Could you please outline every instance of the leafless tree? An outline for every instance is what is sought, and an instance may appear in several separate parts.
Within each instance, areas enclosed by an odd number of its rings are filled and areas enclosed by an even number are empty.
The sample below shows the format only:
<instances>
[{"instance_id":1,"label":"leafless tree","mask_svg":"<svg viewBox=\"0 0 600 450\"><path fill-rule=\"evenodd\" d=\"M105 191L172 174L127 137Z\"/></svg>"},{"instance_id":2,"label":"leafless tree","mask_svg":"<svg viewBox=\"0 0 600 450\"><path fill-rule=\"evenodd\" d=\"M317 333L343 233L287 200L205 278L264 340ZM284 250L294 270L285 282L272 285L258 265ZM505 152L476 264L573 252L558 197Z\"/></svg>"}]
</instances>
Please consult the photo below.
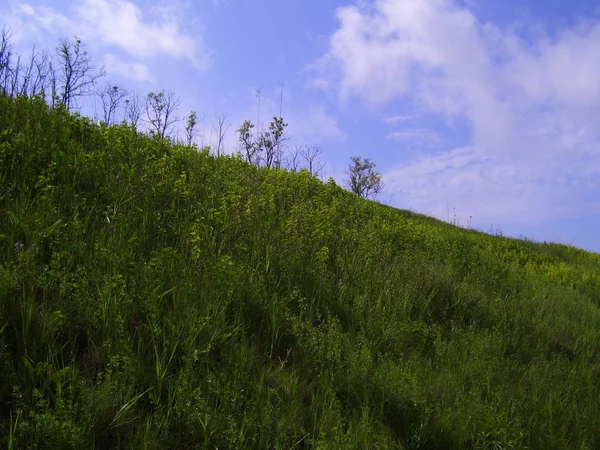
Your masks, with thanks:
<instances>
[{"instance_id":1,"label":"leafless tree","mask_svg":"<svg viewBox=\"0 0 600 450\"><path fill-rule=\"evenodd\" d=\"M17 60L17 66L15 70L14 88L12 94L32 97L43 93L45 79L47 75L47 54L38 55L34 45L33 47L28 62L22 66L20 56Z\"/></svg>"},{"instance_id":2,"label":"leafless tree","mask_svg":"<svg viewBox=\"0 0 600 450\"><path fill-rule=\"evenodd\" d=\"M300 150L300 156L305 160L307 169L311 175L318 175L323 168L325 164L318 161L317 162L317 158L323 153L321 148L317 146L303 146Z\"/></svg>"},{"instance_id":3,"label":"leafless tree","mask_svg":"<svg viewBox=\"0 0 600 450\"><path fill-rule=\"evenodd\" d=\"M132 94L129 98L125 100L125 106L124 121L130 123L133 127L137 128L140 118L144 109L144 105L137 94Z\"/></svg>"},{"instance_id":4,"label":"leafless tree","mask_svg":"<svg viewBox=\"0 0 600 450\"><path fill-rule=\"evenodd\" d=\"M7 60L6 61L5 73L7 77L2 85L5 95L14 96L32 96L43 94L45 81L48 70L48 61L47 54L43 53L40 57L37 53L34 45L28 60L25 64L22 63L23 59L19 54L13 63L11 53L6 53ZM4 50L0 48L0 54ZM0 59L3 59L1 55ZM3 65L0 61L0 65Z\"/></svg>"},{"instance_id":5,"label":"leafless tree","mask_svg":"<svg viewBox=\"0 0 600 450\"><path fill-rule=\"evenodd\" d=\"M9 96L15 96L19 94L19 90L22 65L21 64L21 56L16 54L16 60L10 67L10 81L9 86L7 92Z\"/></svg>"},{"instance_id":6,"label":"leafless tree","mask_svg":"<svg viewBox=\"0 0 600 450\"><path fill-rule=\"evenodd\" d=\"M287 163L287 168L293 171L293 172L297 172L300 168L300 163L301 151L303 147L298 145L288 147L288 155L286 159Z\"/></svg>"},{"instance_id":7,"label":"leafless tree","mask_svg":"<svg viewBox=\"0 0 600 450\"><path fill-rule=\"evenodd\" d=\"M275 147L274 152L274 158L273 167L278 168L280 168L285 165L285 153L284 148L281 143Z\"/></svg>"},{"instance_id":8,"label":"leafless tree","mask_svg":"<svg viewBox=\"0 0 600 450\"><path fill-rule=\"evenodd\" d=\"M10 87L12 79L12 46L10 43L11 34L8 28L5 26L0 34L0 94L5 96L10 94Z\"/></svg>"},{"instance_id":9,"label":"leafless tree","mask_svg":"<svg viewBox=\"0 0 600 450\"><path fill-rule=\"evenodd\" d=\"M180 120L174 115L180 103L180 99L174 92L163 90L157 93L153 92L148 93L145 105L145 109L149 131L163 138L171 137L175 124Z\"/></svg>"},{"instance_id":10,"label":"leafless tree","mask_svg":"<svg viewBox=\"0 0 600 450\"><path fill-rule=\"evenodd\" d=\"M48 85L49 93L48 91L49 99L48 103L54 108L60 103L60 98L58 92L59 88L58 85L58 81L56 68L56 64L53 57L49 63L49 79Z\"/></svg>"},{"instance_id":11,"label":"leafless tree","mask_svg":"<svg viewBox=\"0 0 600 450\"><path fill-rule=\"evenodd\" d=\"M42 53L35 53L35 48L34 48L30 59L29 66L30 70L29 71L32 75L28 87L30 96L41 96L45 98L48 88L48 81L50 76L51 64L50 57L47 51L43 51Z\"/></svg>"},{"instance_id":12,"label":"leafless tree","mask_svg":"<svg viewBox=\"0 0 600 450\"><path fill-rule=\"evenodd\" d=\"M59 85L59 91L54 93L58 99L59 103L63 105L70 110L74 105L77 98L90 94L96 80L105 75L104 69L96 71L82 41L76 37L72 41L64 39L56 49L56 53L60 67L55 77Z\"/></svg>"},{"instance_id":13,"label":"leafless tree","mask_svg":"<svg viewBox=\"0 0 600 450\"><path fill-rule=\"evenodd\" d=\"M115 123L117 110L121 107L128 93L124 88L107 83L98 93L103 112L103 120L107 125L111 125Z\"/></svg>"},{"instance_id":14,"label":"leafless tree","mask_svg":"<svg viewBox=\"0 0 600 450\"><path fill-rule=\"evenodd\" d=\"M33 46L29 61L26 65L21 66L21 57L18 58L19 72L19 77L16 81L17 83L15 91L16 95L26 96L30 93L29 90L32 79L34 75L34 69L35 65L34 62L36 57L35 50L35 46Z\"/></svg>"},{"instance_id":15,"label":"leafless tree","mask_svg":"<svg viewBox=\"0 0 600 450\"><path fill-rule=\"evenodd\" d=\"M217 121L217 125L212 129L215 133L216 137L216 155L221 155L224 150L224 144L227 132L231 125L229 122L226 126L227 114L218 114L216 117Z\"/></svg>"}]
</instances>

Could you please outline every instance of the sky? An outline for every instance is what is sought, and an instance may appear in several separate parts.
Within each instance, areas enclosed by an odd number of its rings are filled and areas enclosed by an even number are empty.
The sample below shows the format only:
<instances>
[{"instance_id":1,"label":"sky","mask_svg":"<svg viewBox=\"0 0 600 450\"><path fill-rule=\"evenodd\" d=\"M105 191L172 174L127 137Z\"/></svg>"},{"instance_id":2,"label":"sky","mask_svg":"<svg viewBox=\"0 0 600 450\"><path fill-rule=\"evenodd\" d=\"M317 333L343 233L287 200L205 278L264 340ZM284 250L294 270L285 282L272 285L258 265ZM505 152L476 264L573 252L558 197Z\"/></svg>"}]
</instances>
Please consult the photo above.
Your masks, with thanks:
<instances>
[{"instance_id":1,"label":"sky","mask_svg":"<svg viewBox=\"0 0 600 450\"><path fill-rule=\"evenodd\" d=\"M24 53L32 47L53 49L61 38L80 37L95 62L106 69L106 81L145 96L149 91L173 90L181 97L180 117L194 110L203 118L201 144L214 146L216 115L227 114L227 150L235 150L235 130L247 119L264 123L281 111L288 125L289 145L312 145L321 147L322 177L343 185L351 155L371 158L386 184L377 201L486 231L499 230L506 236L558 242L600 253L600 5L592 0L246 0L29 0L0 0L0 21L11 28L13 45ZM98 107L91 98L84 112L95 115Z\"/></svg>"}]
</instances>

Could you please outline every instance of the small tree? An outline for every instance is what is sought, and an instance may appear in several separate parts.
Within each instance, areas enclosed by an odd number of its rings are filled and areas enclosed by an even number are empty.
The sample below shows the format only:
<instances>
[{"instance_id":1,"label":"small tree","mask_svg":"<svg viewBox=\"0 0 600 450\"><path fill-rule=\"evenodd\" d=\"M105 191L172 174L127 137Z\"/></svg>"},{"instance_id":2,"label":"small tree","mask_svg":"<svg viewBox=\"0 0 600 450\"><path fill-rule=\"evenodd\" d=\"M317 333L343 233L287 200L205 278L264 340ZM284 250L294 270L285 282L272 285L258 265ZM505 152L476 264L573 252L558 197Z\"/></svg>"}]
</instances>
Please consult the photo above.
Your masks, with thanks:
<instances>
[{"instance_id":1,"label":"small tree","mask_svg":"<svg viewBox=\"0 0 600 450\"><path fill-rule=\"evenodd\" d=\"M261 133L257 141L258 150L263 154L262 158L267 168L280 167L283 156L281 152L281 145L286 139L284 135L285 128L288 124L284 122L283 118L279 117L273 117L273 121L269 125L269 130Z\"/></svg>"},{"instance_id":2,"label":"small tree","mask_svg":"<svg viewBox=\"0 0 600 450\"><path fill-rule=\"evenodd\" d=\"M304 159L306 163L306 167L311 175L318 175L324 167L324 163L317 162L317 158L323 153L321 148L317 146L301 146L300 154Z\"/></svg>"},{"instance_id":3,"label":"small tree","mask_svg":"<svg viewBox=\"0 0 600 450\"><path fill-rule=\"evenodd\" d=\"M102 90L98 92L103 111L103 121L108 125L113 125L116 121L116 112L121 106L124 100L127 95L127 91L125 89L118 86L107 83Z\"/></svg>"},{"instance_id":4,"label":"small tree","mask_svg":"<svg viewBox=\"0 0 600 450\"><path fill-rule=\"evenodd\" d=\"M12 70L11 64L12 54L12 47L9 41L11 36L10 30L6 27L4 27L0 33L0 95L7 96L10 94L9 87L12 76L11 70Z\"/></svg>"},{"instance_id":5,"label":"small tree","mask_svg":"<svg viewBox=\"0 0 600 450\"><path fill-rule=\"evenodd\" d=\"M273 117L273 121L269 125L268 131L258 132L256 137L253 136L251 130L255 127L253 123L247 120L242 125L237 131L240 144L239 150L248 162L259 165L262 160L266 167L280 167L283 158L283 154L281 150L281 145L286 139L284 134L285 128L288 124L280 117Z\"/></svg>"},{"instance_id":6,"label":"small tree","mask_svg":"<svg viewBox=\"0 0 600 450\"><path fill-rule=\"evenodd\" d=\"M24 82L24 93L30 97L39 96L45 97L48 86L48 80L51 75L50 73L51 67L51 58L47 51L43 51L41 54L35 52L35 46L32 50L27 71L28 77L26 82Z\"/></svg>"},{"instance_id":7,"label":"small tree","mask_svg":"<svg viewBox=\"0 0 600 450\"><path fill-rule=\"evenodd\" d=\"M230 123L226 125L227 115L225 114L218 114L216 117L217 123L213 130L215 132L216 138L215 150L217 155L221 155L224 150L224 145L227 132L231 125Z\"/></svg>"},{"instance_id":8,"label":"small tree","mask_svg":"<svg viewBox=\"0 0 600 450\"><path fill-rule=\"evenodd\" d=\"M179 106L180 102L179 98L174 92L161 90L161 92L149 92L146 99L145 109L149 131L163 138L169 137L173 130L174 126L179 120L175 115L175 112Z\"/></svg>"},{"instance_id":9,"label":"small tree","mask_svg":"<svg viewBox=\"0 0 600 450\"><path fill-rule=\"evenodd\" d=\"M349 167L347 174L349 178L347 181L347 187L358 196L364 198L368 198L372 195L377 195L383 188L383 181L380 173L374 171L375 164L368 158L363 159L360 157L355 156L351 157L352 163Z\"/></svg>"},{"instance_id":10,"label":"small tree","mask_svg":"<svg viewBox=\"0 0 600 450\"><path fill-rule=\"evenodd\" d=\"M103 68L96 72L94 67L82 41L75 37L74 41L65 40L61 42L60 46L55 49L60 67L59 72L54 74L53 89L53 98L57 99L60 103L70 110L77 98L89 94L96 80L105 75ZM55 85L58 81L58 87Z\"/></svg>"},{"instance_id":11,"label":"small tree","mask_svg":"<svg viewBox=\"0 0 600 450\"><path fill-rule=\"evenodd\" d=\"M130 96L130 98L125 100L125 106L124 121L129 122L131 126L137 128L138 123L142 114L144 107L142 102L137 94L134 94Z\"/></svg>"},{"instance_id":12,"label":"small tree","mask_svg":"<svg viewBox=\"0 0 600 450\"><path fill-rule=\"evenodd\" d=\"M185 129L185 133L186 143L187 146L191 146L195 138L198 133L197 128L198 121L197 119L197 115L195 111L191 111L187 118Z\"/></svg>"},{"instance_id":13,"label":"small tree","mask_svg":"<svg viewBox=\"0 0 600 450\"><path fill-rule=\"evenodd\" d=\"M33 97L44 93L44 83L47 76L48 58L46 53L42 53L41 57L37 52L34 45L31 51L28 63L22 66L20 65L21 58L17 57L17 67L14 68L14 74L18 77L20 73L20 79L16 79L13 91L13 95L17 95Z\"/></svg>"},{"instance_id":14,"label":"small tree","mask_svg":"<svg viewBox=\"0 0 600 450\"><path fill-rule=\"evenodd\" d=\"M255 160L257 149L255 141L253 140L252 131L251 131L254 126L251 121L245 120L241 127L237 130L239 143L239 151L248 163L255 163Z\"/></svg>"},{"instance_id":15,"label":"small tree","mask_svg":"<svg viewBox=\"0 0 600 450\"><path fill-rule=\"evenodd\" d=\"M288 148L288 155L286 159L287 164L287 168L293 172L298 172L300 165L300 158L303 147L298 145L295 145Z\"/></svg>"}]
</instances>

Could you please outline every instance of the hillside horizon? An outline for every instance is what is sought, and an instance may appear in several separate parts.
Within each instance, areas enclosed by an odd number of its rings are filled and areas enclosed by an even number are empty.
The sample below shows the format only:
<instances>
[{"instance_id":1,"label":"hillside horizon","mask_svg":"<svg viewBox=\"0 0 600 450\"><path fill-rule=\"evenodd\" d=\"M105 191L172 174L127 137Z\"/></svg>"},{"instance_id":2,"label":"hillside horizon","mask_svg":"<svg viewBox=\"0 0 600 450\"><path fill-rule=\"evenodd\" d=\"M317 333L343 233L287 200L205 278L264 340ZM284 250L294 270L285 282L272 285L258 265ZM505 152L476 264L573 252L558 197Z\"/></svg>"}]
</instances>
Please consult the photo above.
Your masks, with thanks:
<instances>
[{"instance_id":1,"label":"hillside horizon","mask_svg":"<svg viewBox=\"0 0 600 450\"><path fill-rule=\"evenodd\" d=\"M294 152L317 152L315 168L326 181L330 176L343 186L350 158L356 155L373 160L385 181L378 201L429 215L468 228L544 242L559 242L599 253L596 230L598 222L595 162L598 137L590 120L597 97L589 83L572 83L561 68L562 54L583 62L588 58L573 58L586 48L592 53L595 23L591 18L590 28L574 28L563 24L555 37L527 33L526 28L483 22L481 8L452 1L399 12L413 0L376 2L373 9L361 6L303 3L297 12L320 11L319 19L331 18L328 52L307 67L304 52L273 48L278 60L295 59L295 64L274 63L262 49L280 40L263 40L278 27L242 39L257 51L229 53L242 43L227 35L212 43L226 52L213 54L215 66L202 64L188 52L204 48L201 27L183 27L196 9L211 15L209 2L179 4L179 14L164 16L134 0L98 0L84 7L48 1L46 6L14 3L0 7L6 21L0 53L0 89L15 93L25 90L30 97L43 89L48 104L64 103L67 108L110 124L126 121L145 131L161 127L160 133L185 142L190 118L194 124L190 135L200 148L209 145L217 152L237 153L238 131L246 119L254 122L253 136L258 139L274 117L283 116L287 123L284 146L285 157L292 160ZM267 9L268 17L286 18L291 5L269 8L264 4L239 7L214 5L214 34L222 20L260 20L259 10ZM435 62L446 69L439 72L424 64L421 53L396 54L414 39L424 39L424 54L448 55L474 44L474 65L461 60L472 52L462 52ZM145 111L150 95L162 95L174 106L169 124L160 124ZM394 44L382 39L369 40L360 24L369 24L385 34L385 23L402 32L394 34ZM454 29L453 39L439 41L436 37L437 22ZM64 71L65 54L75 62L76 77L69 78ZM582 79L593 79L592 65L579 67ZM370 77L362 77L349 62L359 60ZM451 44L465 33L472 35L468 45ZM437 85L436 74L446 73L454 81ZM378 58L388 50L392 55L378 72ZM310 40L301 46L321 52L324 46ZM404 72L405 66L429 75L423 79ZM392 79L407 79L413 87L393 84ZM172 27L164 28L163 18L170 17ZM369 80L379 80L380 89L373 89ZM414 36L416 22L425 35ZM67 87L63 82L68 79L82 81ZM539 80L533 92L528 79ZM577 36L577 47L566 36ZM581 96L575 93L590 88L591 92ZM351 35L352 46L341 37ZM472 21L455 21L464 15ZM503 92L503 102L494 93ZM52 84L58 97L52 98ZM284 34L299 32L288 28ZM363 55L360 48L371 48Z\"/></svg>"}]
</instances>

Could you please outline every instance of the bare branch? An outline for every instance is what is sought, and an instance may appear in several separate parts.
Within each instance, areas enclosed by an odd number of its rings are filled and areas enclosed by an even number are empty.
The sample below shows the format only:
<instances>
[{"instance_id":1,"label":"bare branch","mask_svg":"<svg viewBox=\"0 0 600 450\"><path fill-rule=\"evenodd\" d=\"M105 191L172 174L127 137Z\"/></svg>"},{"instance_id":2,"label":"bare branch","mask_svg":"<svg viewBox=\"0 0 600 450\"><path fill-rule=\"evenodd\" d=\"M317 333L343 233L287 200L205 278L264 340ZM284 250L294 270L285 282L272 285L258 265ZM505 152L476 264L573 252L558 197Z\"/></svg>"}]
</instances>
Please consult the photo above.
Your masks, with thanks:
<instances>
[{"instance_id":1,"label":"bare branch","mask_svg":"<svg viewBox=\"0 0 600 450\"><path fill-rule=\"evenodd\" d=\"M47 51L43 51L40 55L36 55L35 59L31 61L35 66L35 77L31 83L30 92L31 97L39 95L45 98L48 87L48 78L50 74L51 65L50 64L50 57Z\"/></svg>"},{"instance_id":2,"label":"bare branch","mask_svg":"<svg viewBox=\"0 0 600 450\"><path fill-rule=\"evenodd\" d=\"M116 112L122 105L127 95L127 91L125 89L118 86L107 83L98 93L103 111L103 121L108 125L113 125L116 121Z\"/></svg>"},{"instance_id":3,"label":"bare branch","mask_svg":"<svg viewBox=\"0 0 600 450\"><path fill-rule=\"evenodd\" d=\"M216 117L217 121L217 125L213 129L216 135L217 140L216 147L216 154L221 155L224 150L223 146L226 136L228 130L231 126L231 122L225 125L227 118L227 114L218 114Z\"/></svg>"},{"instance_id":4,"label":"bare branch","mask_svg":"<svg viewBox=\"0 0 600 450\"><path fill-rule=\"evenodd\" d=\"M74 41L64 40L61 42L60 46L56 48L56 53L61 66L57 79L60 84L60 91L56 92L60 103L70 110L77 98L90 94L96 80L105 75L104 69L100 69L98 72L94 72L95 68L92 64L84 45L81 40L75 37Z\"/></svg>"},{"instance_id":5,"label":"bare branch","mask_svg":"<svg viewBox=\"0 0 600 450\"><path fill-rule=\"evenodd\" d=\"M137 128L138 123L142 114L144 107L138 95L134 94L129 98L125 100L125 105L124 120L125 122L129 121L130 125Z\"/></svg>"},{"instance_id":6,"label":"bare branch","mask_svg":"<svg viewBox=\"0 0 600 450\"><path fill-rule=\"evenodd\" d=\"M12 64L12 46L10 43L10 39L12 35L10 30L5 26L0 34L0 94L4 96L9 95L9 87L11 83L12 73L11 62Z\"/></svg>"},{"instance_id":7,"label":"bare branch","mask_svg":"<svg viewBox=\"0 0 600 450\"><path fill-rule=\"evenodd\" d=\"M323 153L321 148L317 146L304 146L300 148L300 156L305 159L307 169L311 175L318 175L323 168L324 164L317 161L317 158Z\"/></svg>"},{"instance_id":8,"label":"bare branch","mask_svg":"<svg viewBox=\"0 0 600 450\"><path fill-rule=\"evenodd\" d=\"M299 171L300 165L300 161L301 153L303 146L296 145L292 147L288 147L288 156L286 159L287 165L286 163L287 168L295 172Z\"/></svg>"}]
</instances>

